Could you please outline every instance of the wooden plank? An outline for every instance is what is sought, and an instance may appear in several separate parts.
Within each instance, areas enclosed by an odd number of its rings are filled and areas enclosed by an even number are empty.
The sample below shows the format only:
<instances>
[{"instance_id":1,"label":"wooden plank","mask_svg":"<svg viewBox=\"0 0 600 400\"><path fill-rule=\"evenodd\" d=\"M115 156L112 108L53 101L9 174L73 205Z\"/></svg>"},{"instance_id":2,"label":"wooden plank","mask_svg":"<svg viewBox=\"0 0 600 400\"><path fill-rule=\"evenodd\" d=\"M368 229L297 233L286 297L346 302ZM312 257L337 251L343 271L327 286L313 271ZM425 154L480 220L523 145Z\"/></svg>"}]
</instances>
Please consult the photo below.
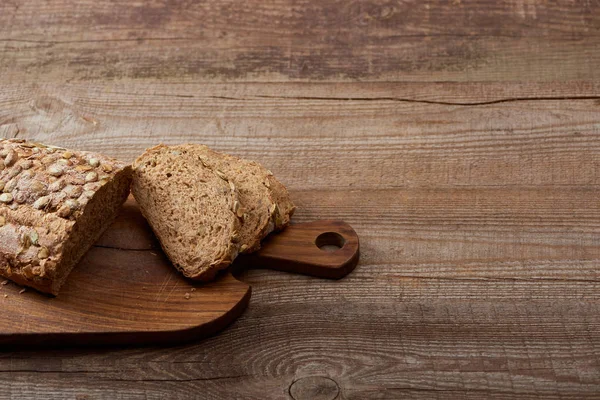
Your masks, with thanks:
<instances>
[{"instance_id":1,"label":"wooden plank","mask_svg":"<svg viewBox=\"0 0 600 400\"><path fill-rule=\"evenodd\" d=\"M2 362L1 382L15 396L22 390L38 397L49 387L60 393L83 394L88 395L118 393L156 398L169 392L183 396L189 392L254 397L287 398L287 389L297 379L308 376L324 376L334 380L347 398L360 398L385 392L392 398L412 389L444 394L474 390L481 394L559 398L591 397L598 391L597 354L598 321L591 316L598 314L598 304L576 300L561 300L558 306L549 302L529 301L516 302L457 300L445 300L426 304L389 302L376 304L370 296L340 301L340 297L325 296L305 306L295 297L276 300L281 293L255 283L255 287L265 298L253 303L245 317L220 336L195 345L171 349L90 350L85 353L63 352L21 353L11 356L11 364ZM26 384L26 377L38 370L46 386ZM314 289L315 282L306 280L302 286ZM378 291L390 291L390 287L377 287ZM282 320L282 311L291 317Z\"/></svg>"},{"instance_id":2,"label":"wooden plank","mask_svg":"<svg viewBox=\"0 0 600 400\"><path fill-rule=\"evenodd\" d=\"M11 357L10 369L0 374L3 387L16 396L20 389L38 397L49 387L59 393L84 394L90 395L118 393L156 398L170 392L181 395L202 392L208 395L287 398L287 389L295 380L309 376L325 376L335 381L346 398L361 398L385 392L390 399L412 390L446 394L474 390L481 394L557 398L593 397L598 392L597 349L598 323L581 317L598 314L597 304L561 300L559 307L538 302L458 301L447 300L425 304L413 303L386 303L375 305L372 298L366 297L361 301L344 299L343 306L330 308L333 302L340 303L340 298L321 298L321 306L276 301L278 292L274 292L265 299L275 301L253 308L235 325L220 336L197 345L168 349L105 351L95 350L82 353L24 353ZM29 384L25 380L38 370L46 386ZM286 312L291 318L282 319L279 312ZM314 287L314 282L306 282L305 287ZM348 313L352 308L363 312Z\"/></svg>"},{"instance_id":3,"label":"wooden plank","mask_svg":"<svg viewBox=\"0 0 600 400\"><path fill-rule=\"evenodd\" d=\"M274 85L264 88L253 85L211 85L201 94L186 92L184 86L139 84L102 94L106 84L88 88L78 84L25 89L8 85L2 92L3 122L25 137L99 150L130 160L145 146L162 139L170 143L193 140L265 162L289 186L299 206L297 222L329 217L345 219L353 225L362 239L363 262L347 280L331 283L266 271L251 271L242 278L253 286L254 298L246 315L219 337L194 345L171 349L98 350L82 352L9 353L0 358L1 379L13 397L43 397L51 387L56 398L72 395L161 398L169 394L175 398L201 392L210 397L288 398L291 384L313 375L334 380L344 398L412 398L475 397L594 398L600 388L597 360L598 300L598 122L595 85L562 85L560 96L584 96L588 99L553 99L551 86L513 85L504 92L531 96L541 87L548 100L518 100L471 106L377 99L411 90L410 86L343 84L342 94L365 93L365 99L345 100L334 98L338 85ZM499 86L480 84L478 94L472 86L425 86L420 96L435 100L437 93L467 101L503 99L479 94ZM43 375L45 386L30 384L31 378ZM78 125L99 127L85 131ZM316 97L305 92L322 92Z\"/></svg>"},{"instance_id":4,"label":"wooden plank","mask_svg":"<svg viewBox=\"0 0 600 400\"><path fill-rule=\"evenodd\" d=\"M405 189L338 191L322 190L291 193L299 206L293 220L302 222L327 216L345 220L353 226L361 239L361 266L351 276L366 272L360 279L368 279L368 273L375 270L389 275L389 279L476 279L475 284L486 285L487 280L499 279L516 288L524 281L539 279L539 294L543 295L546 284L551 285L554 280L573 280L573 288L578 287L578 283L596 284L600 273L597 268L600 261L600 205L598 201L598 189L565 187L531 189L511 188ZM495 293L491 287L489 291L471 293L476 297L517 295L513 290ZM576 291L562 294L579 296ZM526 296L534 293L518 292ZM595 293L585 293L595 298Z\"/></svg>"},{"instance_id":5,"label":"wooden plank","mask_svg":"<svg viewBox=\"0 0 600 400\"><path fill-rule=\"evenodd\" d=\"M254 270L241 275L254 289L248 312L222 335L196 344L169 348L71 350L0 353L0 397L16 398L256 398L315 398L442 399L449 398L592 399L600 393L599 321L599 118L600 4L596 1L397 1L290 0L262 1L106 0L59 1L11 0L0 3L0 135L26 137L105 152L128 161L155 142L195 141L266 163L289 187L299 206L296 221L338 217L352 223L361 238L362 262L347 279L330 283L278 272ZM142 237L137 245L144 249L152 240Z\"/></svg>"},{"instance_id":6,"label":"wooden plank","mask_svg":"<svg viewBox=\"0 0 600 400\"><path fill-rule=\"evenodd\" d=\"M442 398L446 397L547 398L594 398L600 388L598 357L600 280L598 276L600 219L596 190L560 186L552 188L500 188L398 189L344 192L344 197L333 191L302 191L293 193L300 204L298 222L324 215L350 217L362 239L363 263L344 280L334 282L270 271L253 270L242 274L242 279L253 286L253 297L246 315L219 336L194 345L175 348L8 353L0 356L0 381L13 397L40 397L50 386L58 398L63 394L158 398L168 395L179 399L201 391L208 397L287 398L290 385L311 375L334 380L344 398ZM28 376L43 374L45 386L28 384Z\"/></svg>"},{"instance_id":7,"label":"wooden plank","mask_svg":"<svg viewBox=\"0 0 600 400\"><path fill-rule=\"evenodd\" d=\"M333 188L356 189L391 187L584 185L600 185L600 115L598 111L599 92L596 84L562 85L560 97L526 100L537 86L515 85L511 91L521 93L525 99L470 106L393 100L406 86L355 84L342 90L344 94L361 93L361 98L349 101L339 97L329 99L338 86L313 85L316 97L293 96L307 92L298 86L282 84L260 89L256 86L216 85L202 86L137 84L112 86L108 84L87 85L9 86L0 92L0 119L3 130L24 137L71 147L99 151L129 161L156 143L200 142L218 149L262 162L293 189ZM472 101L477 97L471 84L452 88L456 99ZM421 93L446 91L448 97L451 88L426 85ZM481 93L498 86L480 86ZM543 86L546 95L550 94L552 85ZM574 98L579 89L583 92L583 99ZM407 91L417 89L409 85Z\"/></svg>"},{"instance_id":8,"label":"wooden plank","mask_svg":"<svg viewBox=\"0 0 600 400\"><path fill-rule=\"evenodd\" d=\"M184 80L189 82L208 81L277 81L301 80L341 81L356 80L385 81L535 81L598 80L600 56L600 6L594 1L573 3L565 0L543 4L522 0L516 1L482 2L477 0L384 2L376 0L349 3L343 0L313 1L278 0L267 4L259 0L190 2L181 0L154 0L148 3L110 0L72 2L65 0L42 4L34 0L2 2L0 6L0 74L5 82L49 82L130 79Z\"/></svg>"},{"instance_id":9,"label":"wooden plank","mask_svg":"<svg viewBox=\"0 0 600 400\"><path fill-rule=\"evenodd\" d=\"M271 38L302 33L304 38L329 30L337 29L340 35L347 34L359 27L363 30L355 33L355 37L346 37L360 44L359 37L384 32L387 36L411 34L415 36L430 34L471 35L519 37L525 30L538 37L575 39L585 37L598 37L598 25L600 19L597 2L561 0L546 4L521 1L499 1L491 3L474 0L463 0L459 2L411 0L400 2L367 1L349 4L343 0L309 1L276 0L268 4L255 0L240 3L233 0L194 2L182 0L155 0L146 3L121 0L83 0L75 3L68 0L40 4L34 0L10 0L2 4L2 23L10 23L12 29L5 31L14 37L28 35L30 39L47 39L49 28L57 39L75 41L73 35L80 34L92 35L96 39L113 39L123 31L127 34L138 32L151 33L161 32L183 34L193 38L195 33L212 31L215 37L227 31L235 38L252 34Z\"/></svg>"}]
</instances>

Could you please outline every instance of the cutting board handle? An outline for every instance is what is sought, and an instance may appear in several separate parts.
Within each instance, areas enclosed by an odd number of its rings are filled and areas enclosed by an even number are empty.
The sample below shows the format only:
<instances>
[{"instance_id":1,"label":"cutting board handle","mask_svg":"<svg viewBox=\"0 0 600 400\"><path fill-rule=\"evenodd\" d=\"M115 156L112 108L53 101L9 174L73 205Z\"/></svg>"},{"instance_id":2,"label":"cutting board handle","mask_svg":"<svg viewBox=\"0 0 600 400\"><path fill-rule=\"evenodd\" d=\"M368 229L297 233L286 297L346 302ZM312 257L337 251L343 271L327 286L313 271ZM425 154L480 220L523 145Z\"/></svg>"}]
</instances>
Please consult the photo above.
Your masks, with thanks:
<instances>
[{"instance_id":1,"label":"cutting board handle","mask_svg":"<svg viewBox=\"0 0 600 400\"><path fill-rule=\"evenodd\" d=\"M345 276L353 270L359 261L359 240L357 234L351 226L343 221L337 220L319 220L313 222L297 224L292 224L282 231L271 235L263 242L260 250L254 254L243 256L246 265L253 268L265 268L303 274L322 278L339 279Z\"/></svg>"}]
</instances>

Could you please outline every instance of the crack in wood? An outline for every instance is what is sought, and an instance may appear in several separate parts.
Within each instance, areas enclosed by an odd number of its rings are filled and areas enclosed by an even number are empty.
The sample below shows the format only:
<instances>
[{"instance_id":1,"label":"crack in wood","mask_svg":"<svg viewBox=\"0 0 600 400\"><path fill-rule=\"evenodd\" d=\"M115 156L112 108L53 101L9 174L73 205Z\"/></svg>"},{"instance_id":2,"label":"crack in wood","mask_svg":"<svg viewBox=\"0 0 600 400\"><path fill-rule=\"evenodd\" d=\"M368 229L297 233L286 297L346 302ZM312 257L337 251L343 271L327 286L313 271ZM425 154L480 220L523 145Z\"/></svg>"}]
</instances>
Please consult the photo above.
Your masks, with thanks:
<instances>
[{"instance_id":1,"label":"crack in wood","mask_svg":"<svg viewBox=\"0 0 600 400\"><path fill-rule=\"evenodd\" d=\"M507 281L532 282L546 281L551 282L587 283L600 283L600 280L596 279L585 279L577 278L573 279L567 278L556 278L534 277L527 278L515 277L461 277L463 278L449 277L423 276L413 275L396 275L384 274L385 277L430 280L451 281L478 281L493 282L500 281L498 282ZM369 267L363 264L362 267Z\"/></svg>"},{"instance_id":2,"label":"crack in wood","mask_svg":"<svg viewBox=\"0 0 600 400\"><path fill-rule=\"evenodd\" d=\"M508 98L477 102L449 102L433 100L420 100L407 98L391 97L324 97L302 96L277 96L257 95L258 98L277 99L306 100L329 101L386 101L403 102L442 105L459 106L475 106L514 102L533 101L553 101L576 100L600 100L600 96L572 96L540 97L522 97ZM217 96L210 96L216 98L228 99L228 98Z\"/></svg>"},{"instance_id":3,"label":"crack in wood","mask_svg":"<svg viewBox=\"0 0 600 400\"><path fill-rule=\"evenodd\" d=\"M202 96L179 94L153 93L143 93L146 96L182 98L203 99L211 99L237 101L249 101L262 99L285 100L318 101L332 101L336 102L359 101L384 101L440 105L455 106L462 106L466 107L490 105L514 102L545 101L578 101L593 100L600 101L600 95L586 96L551 96L529 97L520 97L504 98L493 100L469 102L458 102L418 99L405 98L389 96L375 97L337 97L315 96L282 96L256 95L249 97L217 96L219 95ZM112 93L131 96L139 96L141 93L129 92L114 92Z\"/></svg>"},{"instance_id":4,"label":"crack in wood","mask_svg":"<svg viewBox=\"0 0 600 400\"><path fill-rule=\"evenodd\" d=\"M126 251L130 251L141 252L146 251L155 252L159 250L155 248L127 248L115 246L99 245L96 244L92 247L97 248L108 249Z\"/></svg>"},{"instance_id":5,"label":"crack in wood","mask_svg":"<svg viewBox=\"0 0 600 400\"><path fill-rule=\"evenodd\" d=\"M0 43L4 42L13 43L21 43L42 44L57 45L64 44L87 43L99 43L122 42L152 41L173 41L194 40L198 40L197 38L189 37L170 37L164 38L142 37L136 38L110 39L97 39L75 40L66 40L62 41L58 40L45 40L23 39L0 39Z\"/></svg>"},{"instance_id":6,"label":"crack in wood","mask_svg":"<svg viewBox=\"0 0 600 400\"><path fill-rule=\"evenodd\" d=\"M99 378L98 381L139 382L184 382L207 381L233 379L249 377L253 375L244 374L239 375L231 375L200 378L189 378L175 379L177 378L154 379L150 378L146 379L124 378ZM47 370L25 369L16 369L14 370L0 370L0 374L28 373L43 374L81 374L90 375L111 372L111 370L106 371L80 370Z\"/></svg>"},{"instance_id":7,"label":"crack in wood","mask_svg":"<svg viewBox=\"0 0 600 400\"><path fill-rule=\"evenodd\" d=\"M165 41L169 40L180 41L193 41L201 39L197 37L177 37L137 37L117 39L95 39L73 40L54 40L32 39L6 38L0 39L0 43L4 42L19 43L47 44L54 45L81 43L99 43L122 42L151 41ZM410 34L390 35L386 37L386 40L420 38L424 39L431 38L470 38L474 39L491 38L522 39L522 35L498 34L483 34L479 33L475 34L467 33L468 34L454 33L426 33L422 34ZM592 34L587 34L576 37L560 38L565 42L579 42L583 39L592 39L600 37L600 36ZM548 39L548 35L528 35L528 39Z\"/></svg>"},{"instance_id":8,"label":"crack in wood","mask_svg":"<svg viewBox=\"0 0 600 400\"><path fill-rule=\"evenodd\" d=\"M97 379L101 381L122 382L191 382L212 381L225 380L243 378L248 377L252 377L251 375L243 374L242 375L222 376L211 377L203 378L195 378L173 379L139 379L117 378L111 378Z\"/></svg>"}]
</instances>

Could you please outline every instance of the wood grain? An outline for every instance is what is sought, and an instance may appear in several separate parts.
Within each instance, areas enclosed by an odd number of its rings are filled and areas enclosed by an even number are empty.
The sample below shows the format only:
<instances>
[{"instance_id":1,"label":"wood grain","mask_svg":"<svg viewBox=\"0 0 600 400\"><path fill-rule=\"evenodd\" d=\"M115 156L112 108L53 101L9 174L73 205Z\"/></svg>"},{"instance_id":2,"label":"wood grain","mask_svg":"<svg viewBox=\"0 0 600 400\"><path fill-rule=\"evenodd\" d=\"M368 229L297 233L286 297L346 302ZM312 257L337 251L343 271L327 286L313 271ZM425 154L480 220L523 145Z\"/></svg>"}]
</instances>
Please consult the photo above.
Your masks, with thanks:
<instances>
[{"instance_id":1,"label":"wood grain","mask_svg":"<svg viewBox=\"0 0 600 400\"><path fill-rule=\"evenodd\" d=\"M68 0L43 4L34 0L2 2L0 11L0 74L11 82L72 81L139 79L202 81L374 80L379 81L515 81L599 80L600 5L595 1L561 1L545 3L524 0L492 2L477 0L443 1L338 0L314 1L228 1L148 0L139 2L102 0L73 2Z\"/></svg>"},{"instance_id":2,"label":"wood grain","mask_svg":"<svg viewBox=\"0 0 600 400\"><path fill-rule=\"evenodd\" d=\"M281 399L336 395L338 399L596 399L600 390L599 340L600 170L599 1L368 0L228 1L145 0L141 1L0 1L0 135L25 137L104 152L128 161L156 142L177 143L190 140L263 162L288 186L299 208L294 220L343 219L353 226L361 239L361 263L346 280L332 282L275 271L250 270L239 277L253 287L253 299L246 313L221 335L192 345L164 348L7 352L0 354L0 398ZM139 248L149 244L141 237Z\"/></svg>"},{"instance_id":3,"label":"wood grain","mask_svg":"<svg viewBox=\"0 0 600 400\"><path fill-rule=\"evenodd\" d=\"M158 85L141 83L105 88L82 85L52 85L19 90L9 85L0 94L0 125L18 132L18 136L53 142L72 148L82 147L106 153L128 161L159 141L171 144L193 141L206 144L220 150L263 162L286 184L296 189L328 187L342 189L371 189L394 187L576 185L598 185L600 181L599 141L600 129L600 87L596 85L563 84L557 97L552 85L508 85L502 93L485 95L487 104L477 104L478 92L493 92L498 85L458 85L441 89L442 84L421 85L422 94L412 85L387 85L356 84L353 89L362 94L354 100L345 100L352 88L334 85L316 85L306 88L285 84L262 88L255 85ZM433 98L441 93L446 99L453 94L455 103L476 103L469 105L414 101L395 101L404 91L408 97ZM305 97L311 89L316 97Z\"/></svg>"}]
</instances>

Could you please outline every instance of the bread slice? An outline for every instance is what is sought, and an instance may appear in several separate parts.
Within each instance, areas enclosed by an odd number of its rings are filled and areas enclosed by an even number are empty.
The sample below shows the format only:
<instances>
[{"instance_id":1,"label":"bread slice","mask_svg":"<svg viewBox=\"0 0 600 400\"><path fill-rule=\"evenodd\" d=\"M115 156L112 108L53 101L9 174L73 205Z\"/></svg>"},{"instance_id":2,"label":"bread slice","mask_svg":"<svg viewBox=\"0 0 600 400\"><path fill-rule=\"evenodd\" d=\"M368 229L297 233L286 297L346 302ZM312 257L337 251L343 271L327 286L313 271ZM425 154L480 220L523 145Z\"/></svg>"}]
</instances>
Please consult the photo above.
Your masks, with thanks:
<instances>
[{"instance_id":1,"label":"bread slice","mask_svg":"<svg viewBox=\"0 0 600 400\"><path fill-rule=\"evenodd\" d=\"M72 269L115 218L122 204L128 196L131 178L131 169L128 165L99 154L71 150L15 139L0 140L0 274L19 284L29 286L43 292L57 295Z\"/></svg>"},{"instance_id":2,"label":"bread slice","mask_svg":"<svg viewBox=\"0 0 600 400\"><path fill-rule=\"evenodd\" d=\"M247 253L254 252L260 248L260 241L275 229L282 229L288 224L291 216L295 209L284 186L276 179L271 172L256 162L248 161L226 154L216 152L203 145L189 144L172 147L176 150L193 152L200 158L202 163L233 184L239 191L240 202L244 207L243 224L240 230L240 253Z\"/></svg>"},{"instance_id":3,"label":"bread slice","mask_svg":"<svg viewBox=\"0 0 600 400\"><path fill-rule=\"evenodd\" d=\"M273 215L275 226L275 230L279 231L285 228L289 223L292 216L296 209L296 207L292 201L290 196L286 187L277 180L270 171L266 170L268 174L267 179L267 185L270 189L271 197L274 202L277 206Z\"/></svg>"},{"instance_id":4,"label":"bread slice","mask_svg":"<svg viewBox=\"0 0 600 400\"><path fill-rule=\"evenodd\" d=\"M159 145L149 149L132 164L134 169L132 191L143 213L159 240L163 249L174 265L178 269L188 278L205 281L212 280L218 271L228 266L238 254L241 224L242 208L236 188L225 179L203 164L196 152L183 146L170 147Z\"/></svg>"}]
</instances>

